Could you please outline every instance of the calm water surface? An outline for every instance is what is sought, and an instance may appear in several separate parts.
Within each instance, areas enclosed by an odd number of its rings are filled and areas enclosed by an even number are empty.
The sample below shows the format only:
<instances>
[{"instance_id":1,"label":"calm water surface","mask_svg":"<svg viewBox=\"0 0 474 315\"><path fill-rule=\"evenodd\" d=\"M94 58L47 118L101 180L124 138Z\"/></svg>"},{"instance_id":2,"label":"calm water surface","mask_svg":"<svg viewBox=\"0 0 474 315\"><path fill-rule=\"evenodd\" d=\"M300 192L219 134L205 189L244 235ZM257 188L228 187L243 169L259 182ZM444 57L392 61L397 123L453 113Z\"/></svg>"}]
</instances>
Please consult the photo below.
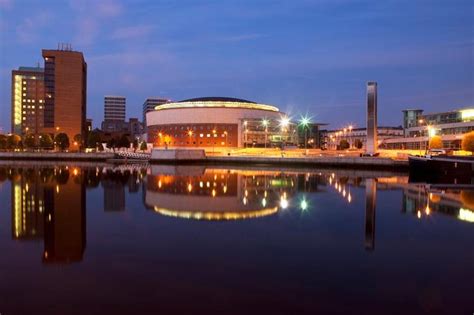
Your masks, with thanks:
<instances>
[{"instance_id":1,"label":"calm water surface","mask_svg":"<svg viewBox=\"0 0 474 315\"><path fill-rule=\"evenodd\" d=\"M27 165L14 167L3 164L0 168L0 309L1 315L20 314L371 314L471 314L474 310L474 189L468 186L409 184L407 176L365 171L186 166L114 167L103 165Z\"/></svg>"}]
</instances>

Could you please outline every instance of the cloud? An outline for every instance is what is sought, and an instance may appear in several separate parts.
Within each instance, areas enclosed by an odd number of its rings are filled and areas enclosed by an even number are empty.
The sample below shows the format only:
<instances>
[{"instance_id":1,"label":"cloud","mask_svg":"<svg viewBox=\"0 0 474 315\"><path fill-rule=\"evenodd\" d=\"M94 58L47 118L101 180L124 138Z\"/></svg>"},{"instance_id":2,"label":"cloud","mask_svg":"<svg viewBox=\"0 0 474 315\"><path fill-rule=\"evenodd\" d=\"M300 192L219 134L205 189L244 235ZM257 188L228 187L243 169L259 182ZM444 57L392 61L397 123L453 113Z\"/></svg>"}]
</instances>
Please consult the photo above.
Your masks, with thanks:
<instances>
[{"instance_id":1,"label":"cloud","mask_svg":"<svg viewBox=\"0 0 474 315\"><path fill-rule=\"evenodd\" d=\"M111 19L118 17L123 13L123 6L118 1L110 0L102 0L98 1L88 0L70 0L70 6L75 13L76 19L75 25L76 31L74 43L83 46L89 46L93 44L100 33L102 28L101 27L104 23Z\"/></svg>"},{"instance_id":2,"label":"cloud","mask_svg":"<svg viewBox=\"0 0 474 315\"><path fill-rule=\"evenodd\" d=\"M39 13L30 16L22 20L22 21L16 28L16 36L17 40L21 43L29 43L35 41L37 42L39 29L49 24L53 16L51 12L47 11L40 11Z\"/></svg>"},{"instance_id":3,"label":"cloud","mask_svg":"<svg viewBox=\"0 0 474 315\"><path fill-rule=\"evenodd\" d=\"M114 39L130 39L144 37L146 36L153 30L154 26L152 25L139 25L135 26L123 27L117 29L112 33L111 38Z\"/></svg>"}]
</instances>

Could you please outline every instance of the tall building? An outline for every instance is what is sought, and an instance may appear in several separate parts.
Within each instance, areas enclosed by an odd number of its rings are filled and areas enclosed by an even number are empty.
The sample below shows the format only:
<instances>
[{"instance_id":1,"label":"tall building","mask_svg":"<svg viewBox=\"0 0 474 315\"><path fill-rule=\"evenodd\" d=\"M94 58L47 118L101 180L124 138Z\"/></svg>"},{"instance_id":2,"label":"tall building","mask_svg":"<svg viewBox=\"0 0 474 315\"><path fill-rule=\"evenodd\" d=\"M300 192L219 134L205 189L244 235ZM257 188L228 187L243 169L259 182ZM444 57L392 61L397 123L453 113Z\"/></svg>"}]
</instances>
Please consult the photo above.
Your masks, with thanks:
<instances>
[{"instance_id":1,"label":"tall building","mask_svg":"<svg viewBox=\"0 0 474 315\"><path fill-rule=\"evenodd\" d=\"M159 105L165 104L170 102L172 101L167 99L161 98L147 98L143 104L143 126L146 127L146 113L151 112L149 111L154 111L155 107Z\"/></svg>"},{"instance_id":2,"label":"tall building","mask_svg":"<svg viewBox=\"0 0 474 315\"><path fill-rule=\"evenodd\" d=\"M369 154L374 154L377 150L377 82L368 82L367 85L367 131L366 152Z\"/></svg>"},{"instance_id":3,"label":"tall building","mask_svg":"<svg viewBox=\"0 0 474 315\"><path fill-rule=\"evenodd\" d=\"M53 134L66 133L71 140L75 135L80 134L85 138L86 130L86 109L87 87L87 65L81 52L72 51L69 45L57 50L43 50L42 55L44 59L45 66L44 75L45 97L44 106L44 131Z\"/></svg>"},{"instance_id":4,"label":"tall building","mask_svg":"<svg viewBox=\"0 0 474 315\"><path fill-rule=\"evenodd\" d=\"M104 121L119 121L124 122L126 114L126 98L122 96L104 96Z\"/></svg>"},{"instance_id":5,"label":"tall building","mask_svg":"<svg viewBox=\"0 0 474 315\"><path fill-rule=\"evenodd\" d=\"M22 135L28 133L38 134L43 127L44 121L44 73L44 69L39 67L19 67L19 70L12 70L11 105L11 133Z\"/></svg>"}]
</instances>

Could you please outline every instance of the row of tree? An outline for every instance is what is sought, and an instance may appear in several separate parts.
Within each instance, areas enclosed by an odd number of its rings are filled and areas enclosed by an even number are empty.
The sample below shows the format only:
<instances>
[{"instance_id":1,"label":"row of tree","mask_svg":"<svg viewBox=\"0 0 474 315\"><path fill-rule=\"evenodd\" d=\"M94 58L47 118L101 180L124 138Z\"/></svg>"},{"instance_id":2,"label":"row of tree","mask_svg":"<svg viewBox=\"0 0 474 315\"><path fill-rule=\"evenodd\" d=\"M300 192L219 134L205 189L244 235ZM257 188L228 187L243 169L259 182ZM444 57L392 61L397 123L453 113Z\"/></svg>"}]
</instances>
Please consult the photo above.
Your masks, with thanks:
<instances>
[{"instance_id":1,"label":"row of tree","mask_svg":"<svg viewBox=\"0 0 474 315\"><path fill-rule=\"evenodd\" d=\"M53 139L50 134L45 133L40 135L28 134L22 137L16 134L4 135L0 134L0 150L33 150L37 149L46 150L50 150L57 149L63 151L69 149L73 143L73 149L80 151L85 147L92 148L103 151L102 143L106 143L108 147L113 149L118 148L129 148L132 143L134 150L135 149L146 150L147 146L146 142L139 143L136 139L132 142L130 140L128 136L124 135L120 137L111 138L106 141L104 138L102 133L98 131L93 131L88 134L86 141L83 141L81 134L74 136L72 144L67 134L63 133L57 134Z\"/></svg>"}]
</instances>

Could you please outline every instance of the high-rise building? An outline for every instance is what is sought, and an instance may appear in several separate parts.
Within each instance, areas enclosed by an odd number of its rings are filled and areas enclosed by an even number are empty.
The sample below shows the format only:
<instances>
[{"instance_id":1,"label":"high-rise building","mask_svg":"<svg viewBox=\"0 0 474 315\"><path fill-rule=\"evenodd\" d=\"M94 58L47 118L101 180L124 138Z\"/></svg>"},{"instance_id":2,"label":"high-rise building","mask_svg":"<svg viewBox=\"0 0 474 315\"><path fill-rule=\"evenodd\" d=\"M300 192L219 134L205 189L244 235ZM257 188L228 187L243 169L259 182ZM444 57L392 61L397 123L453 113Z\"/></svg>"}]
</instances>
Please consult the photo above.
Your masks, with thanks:
<instances>
[{"instance_id":1,"label":"high-rise building","mask_svg":"<svg viewBox=\"0 0 474 315\"><path fill-rule=\"evenodd\" d=\"M104 96L104 121L119 121L124 122L126 114L126 98L122 96Z\"/></svg>"},{"instance_id":2,"label":"high-rise building","mask_svg":"<svg viewBox=\"0 0 474 315\"><path fill-rule=\"evenodd\" d=\"M171 102L172 101L167 99L161 98L147 98L143 104L143 126L146 127L146 113L147 113L154 110L156 106Z\"/></svg>"},{"instance_id":3,"label":"high-rise building","mask_svg":"<svg viewBox=\"0 0 474 315\"><path fill-rule=\"evenodd\" d=\"M87 65L81 52L72 51L69 45L57 50L42 50L45 65L44 74L45 97L44 106L44 131L53 134L66 133L71 140L75 135L80 134L85 138L86 130L86 110L87 88Z\"/></svg>"},{"instance_id":4,"label":"high-rise building","mask_svg":"<svg viewBox=\"0 0 474 315\"><path fill-rule=\"evenodd\" d=\"M367 129L366 152L368 154L374 154L377 149L377 82L368 82L367 85Z\"/></svg>"},{"instance_id":5,"label":"high-rise building","mask_svg":"<svg viewBox=\"0 0 474 315\"><path fill-rule=\"evenodd\" d=\"M12 70L11 107L11 133L22 135L28 133L38 134L43 127L44 95L44 69L39 67L19 67L19 70Z\"/></svg>"}]
</instances>

